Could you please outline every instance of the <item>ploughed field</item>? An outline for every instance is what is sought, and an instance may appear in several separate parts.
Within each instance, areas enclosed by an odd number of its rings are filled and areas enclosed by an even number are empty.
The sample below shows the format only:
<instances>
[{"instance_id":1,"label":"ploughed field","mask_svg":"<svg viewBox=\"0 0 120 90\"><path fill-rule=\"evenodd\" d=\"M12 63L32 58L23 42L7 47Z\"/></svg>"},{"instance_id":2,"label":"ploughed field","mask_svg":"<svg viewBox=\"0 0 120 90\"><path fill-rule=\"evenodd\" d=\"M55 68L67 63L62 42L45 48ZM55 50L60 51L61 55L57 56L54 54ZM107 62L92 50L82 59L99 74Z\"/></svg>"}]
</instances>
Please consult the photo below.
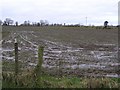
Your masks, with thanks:
<instances>
[{"instance_id":1,"label":"ploughed field","mask_svg":"<svg viewBox=\"0 0 120 90\"><path fill-rule=\"evenodd\" d=\"M22 26L16 27L8 26L4 26L2 29L2 39L0 43L2 43L2 48L0 48L0 50L2 53L1 57L3 62L13 62L14 60L14 41L16 37L17 39L19 48L19 61L21 69L22 70L28 70L32 69L37 65L38 57L38 46L44 46L44 52L42 68L43 72L52 75L65 75L70 76L68 75L81 76L99 76L114 77L118 77L118 67L120 64L118 61L118 32L117 28L109 29L99 29L88 27L44 27ZM6 66L3 65L3 71L10 71L11 69Z\"/></svg>"}]
</instances>

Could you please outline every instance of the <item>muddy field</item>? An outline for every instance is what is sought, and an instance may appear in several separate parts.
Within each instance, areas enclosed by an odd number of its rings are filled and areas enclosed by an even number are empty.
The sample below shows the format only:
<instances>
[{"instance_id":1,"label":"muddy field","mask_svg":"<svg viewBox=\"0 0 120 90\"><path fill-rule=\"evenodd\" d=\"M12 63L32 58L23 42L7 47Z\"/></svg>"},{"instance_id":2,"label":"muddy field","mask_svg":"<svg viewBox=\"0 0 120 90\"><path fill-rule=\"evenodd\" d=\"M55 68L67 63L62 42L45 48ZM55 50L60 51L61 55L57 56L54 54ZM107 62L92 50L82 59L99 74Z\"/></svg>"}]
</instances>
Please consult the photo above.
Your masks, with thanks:
<instances>
[{"instance_id":1,"label":"muddy field","mask_svg":"<svg viewBox=\"0 0 120 90\"><path fill-rule=\"evenodd\" d=\"M38 46L44 46L44 52L43 61L42 68L43 66L43 71L52 75L65 75L86 76L101 76L114 77L118 77L118 67L120 64L118 61L118 32L117 28L111 29L100 29L81 27L29 27L11 27L7 26L9 27L3 27L2 30L2 37L3 37L0 43L2 43L2 48L0 48L0 50L2 53L1 57L2 57L3 62L5 61L10 62L14 61L14 42L15 38L17 38L19 46L19 60L21 64L21 70L30 69L34 68L36 66L38 58ZM5 70L4 67L3 70Z\"/></svg>"}]
</instances>

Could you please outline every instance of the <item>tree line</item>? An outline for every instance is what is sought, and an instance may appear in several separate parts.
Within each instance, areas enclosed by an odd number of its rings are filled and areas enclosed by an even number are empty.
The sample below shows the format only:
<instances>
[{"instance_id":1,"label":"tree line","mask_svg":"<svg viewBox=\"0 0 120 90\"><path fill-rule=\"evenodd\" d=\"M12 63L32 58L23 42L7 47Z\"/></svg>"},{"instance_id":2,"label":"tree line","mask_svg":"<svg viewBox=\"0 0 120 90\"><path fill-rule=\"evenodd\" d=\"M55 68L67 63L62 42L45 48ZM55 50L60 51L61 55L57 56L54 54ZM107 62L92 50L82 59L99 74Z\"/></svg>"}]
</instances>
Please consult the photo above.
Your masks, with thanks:
<instances>
[{"instance_id":1,"label":"tree line","mask_svg":"<svg viewBox=\"0 0 120 90\"><path fill-rule=\"evenodd\" d=\"M47 20L41 20L38 22L31 22L30 20L26 20L21 24L18 23L18 21L13 22L15 21L10 18L6 18L4 21L0 20L0 25L5 26L84 26L79 24L76 24L72 25L74 24L68 25L65 24L67 23L62 24L54 23L50 24Z\"/></svg>"},{"instance_id":2,"label":"tree line","mask_svg":"<svg viewBox=\"0 0 120 90\"><path fill-rule=\"evenodd\" d=\"M10 18L6 18L4 21L0 20L0 25L7 26L14 26L12 25L17 26L32 26L30 25L35 26L48 26L49 24L50 23L46 20L41 20L38 22L32 22L32 24L29 20L25 21L21 24L18 23L18 21L14 22L15 21Z\"/></svg>"},{"instance_id":3,"label":"tree line","mask_svg":"<svg viewBox=\"0 0 120 90\"><path fill-rule=\"evenodd\" d=\"M83 26L85 25L76 24L66 25L66 23L62 24L55 23L51 24L46 20L41 20L38 22L31 22L30 20L26 20L21 24L18 23L18 21L13 22L15 21L10 18L6 18L4 21L0 20L0 25L5 26L63 26L74 27L78 27ZM103 25L105 29L106 28L108 27L108 23L110 22L106 21L105 21ZM94 27L96 26L93 25L89 25L89 26ZM118 28L120 25L117 25ZM113 25L110 26L113 27ZM88 26L84 26L87 27L88 27ZM100 26L99 25L99 27L100 27Z\"/></svg>"}]
</instances>

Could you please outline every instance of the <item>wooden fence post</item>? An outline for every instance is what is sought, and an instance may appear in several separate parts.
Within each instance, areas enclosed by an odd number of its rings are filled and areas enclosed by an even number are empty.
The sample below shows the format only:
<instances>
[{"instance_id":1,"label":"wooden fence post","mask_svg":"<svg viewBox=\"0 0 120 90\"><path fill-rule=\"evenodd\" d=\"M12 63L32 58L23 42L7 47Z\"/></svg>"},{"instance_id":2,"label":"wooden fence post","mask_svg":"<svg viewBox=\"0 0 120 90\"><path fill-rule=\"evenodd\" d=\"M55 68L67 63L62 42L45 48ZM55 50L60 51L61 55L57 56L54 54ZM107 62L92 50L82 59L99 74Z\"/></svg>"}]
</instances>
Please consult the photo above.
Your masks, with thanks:
<instances>
[{"instance_id":1,"label":"wooden fence post","mask_svg":"<svg viewBox=\"0 0 120 90\"><path fill-rule=\"evenodd\" d=\"M15 74L17 77L18 71L18 44L16 38L15 40L14 46L15 48Z\"/></svg>"},{"instance_id":2,"label":"wooden fence post","mask_svg":"<svg viewBox=\"0 0 120 90\"><path fill-rule=\"evenodd\" d=\"M37 76L40 76L42 71L41 68L42 70L43 57L44 47L43 46L39 46L38 51L38 63L35 69L36 69L35 72Z\"/></svg>"}]
</instances>

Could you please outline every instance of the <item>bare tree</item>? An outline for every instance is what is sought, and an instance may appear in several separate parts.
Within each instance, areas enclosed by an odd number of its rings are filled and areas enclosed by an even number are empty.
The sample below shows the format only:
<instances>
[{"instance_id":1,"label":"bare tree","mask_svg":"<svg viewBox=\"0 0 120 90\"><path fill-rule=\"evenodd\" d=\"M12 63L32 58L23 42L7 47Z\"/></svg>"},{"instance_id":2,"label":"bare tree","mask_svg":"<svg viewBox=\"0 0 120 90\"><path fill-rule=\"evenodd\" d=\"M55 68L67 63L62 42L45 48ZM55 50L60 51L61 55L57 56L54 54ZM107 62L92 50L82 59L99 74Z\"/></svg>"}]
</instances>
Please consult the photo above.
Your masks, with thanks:
<instances>
[{"instance_id":1,"label":"bare tree","mask_svg":"<svg viewBox=\"0 0 120 90\"><path fill-rule=\"evenodd\" d=\"M10 18L6 18L4 22L6 22L7 25L12 25L14 21L11 19Z\"/></svg>"},{"instance_id":2,"label":"bare tree","mask_svg":"<svg viewBox=\"0 0 120 90\"><path fill-rule=\"evenodd\" d=\"M40 23L38 21L37 26L40 26Z\"/></svg>"},{"instance_id":3,"label":"bare tree","mask_svg":"<svg viewBox=\"0 0 120 90\"><path fill-rule=\"evenodd\" d=\"M5 20L3 24L5 26L7 26L7 24Z\"/></svg>"},{"instance_id":4,"label":"bare tree","mask_svg":"<svg viewBox=\"0 0 120 90\"><path fill-rule=\"evenodd\" d=\"M30 25L30 21L28 20L29 21L24 21L24 24L22 25L29 26Z\"/></svg>"},{"instance_id":5,"label":"bare tree","mask_svg":"<svg viewBox=\"0 0 120 90\"><path fill-rule=\"evenodd\" d=\"M48 26L49 24L50 23L46 20L40 20L40 26Z\"/></svg>"}]
</instances>

